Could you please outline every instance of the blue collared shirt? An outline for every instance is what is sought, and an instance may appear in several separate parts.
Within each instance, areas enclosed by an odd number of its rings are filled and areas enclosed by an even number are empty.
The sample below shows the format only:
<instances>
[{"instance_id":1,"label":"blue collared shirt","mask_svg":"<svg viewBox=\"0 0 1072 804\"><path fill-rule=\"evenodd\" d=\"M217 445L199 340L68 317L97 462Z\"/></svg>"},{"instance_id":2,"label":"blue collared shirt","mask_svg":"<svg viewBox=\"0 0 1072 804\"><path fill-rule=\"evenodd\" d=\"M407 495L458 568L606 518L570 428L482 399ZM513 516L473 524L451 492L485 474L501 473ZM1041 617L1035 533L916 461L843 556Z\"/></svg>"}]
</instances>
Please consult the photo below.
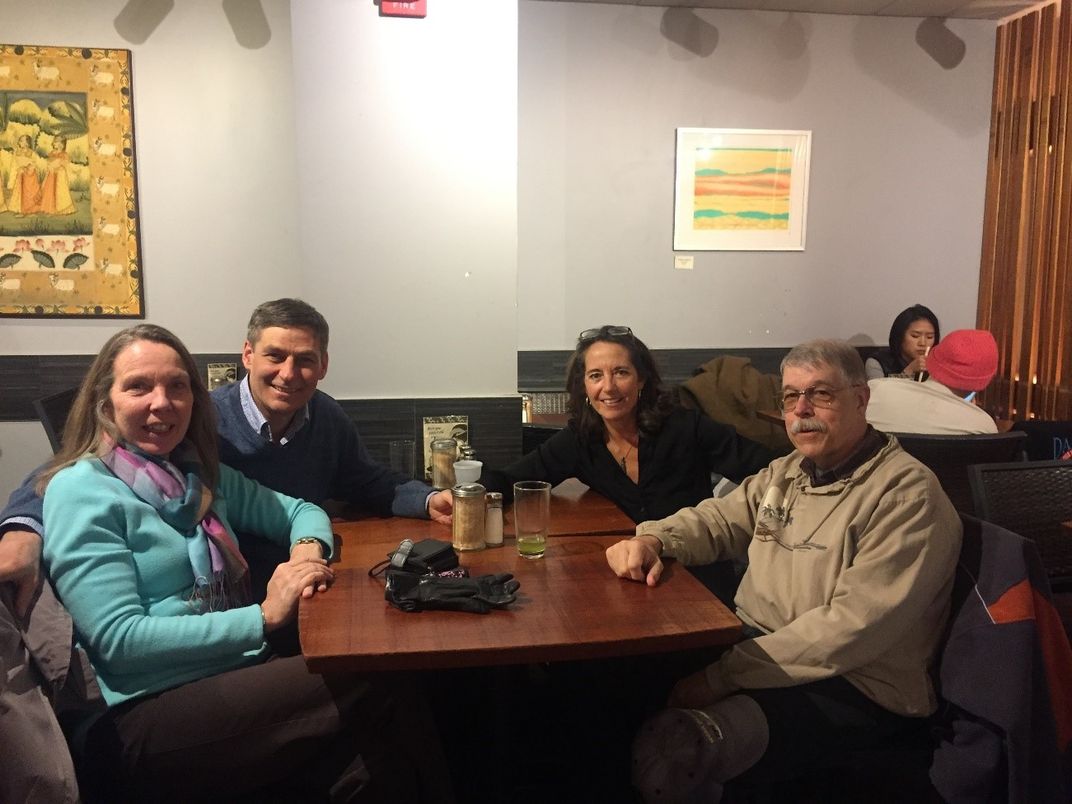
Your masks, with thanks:
<instances>
[{"instance_id":1,"label":"blue collared shirt","mask_svg":"<svg viewBox=\"0 0 1072 804\"><path fill-rule=\"evenodd\" d=\"M269 442L275 441L280 445L286 445L309 420L309 407L307 403L300 410L296 412L288 428L277 440L273 438L270 424L255 403L249 384L249 378L248 374L241 380L240 397L243 412L247 421L251 427Z\"/></svg>"}]
</instances>

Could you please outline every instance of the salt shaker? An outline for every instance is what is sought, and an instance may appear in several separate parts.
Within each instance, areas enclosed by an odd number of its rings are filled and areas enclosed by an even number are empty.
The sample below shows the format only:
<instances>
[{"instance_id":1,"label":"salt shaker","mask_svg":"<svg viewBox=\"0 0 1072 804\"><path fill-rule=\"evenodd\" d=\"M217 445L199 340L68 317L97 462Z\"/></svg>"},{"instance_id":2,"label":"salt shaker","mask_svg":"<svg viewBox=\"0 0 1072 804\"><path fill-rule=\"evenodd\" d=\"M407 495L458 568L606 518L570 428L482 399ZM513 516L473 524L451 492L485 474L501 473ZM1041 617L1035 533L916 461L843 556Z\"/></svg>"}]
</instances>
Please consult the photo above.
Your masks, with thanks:
<instances>
[{"instance_id":1,"label":"salt shaker","mask_svg":"<svg viewBox=\"0 0 1072 804\"><path fill-rule=\"evenodd\" d=\"M431 445L432 455L432 485L436 488L443 489L452 488L455 484L453 465L457 455L457 442L452 438L433 440Z\"/></svg>"},{"instance_id":2,"label":"salt shaker","mask_svg":"<svg viewBox=\"0 0 1072 804\"><path fill-rule=\"evenodd\" d=\"M452 541L454 549L460 551L482 550L485 546L485 487L478 483L458 484L452 488L453 509L452 516Z\"/></svg>"},{"instance_id":3,"label":"salt shaker","mask_svg":"<svg viewBox=\"0 0 1072 804\"><path fill-rule=\"evenodd\" d=\"M503 503L502 494L498 492L488 492L485 497L486 505L484 524L484 539L486 546L491 547L503 546Z\"/></svg>"}]
</instances>

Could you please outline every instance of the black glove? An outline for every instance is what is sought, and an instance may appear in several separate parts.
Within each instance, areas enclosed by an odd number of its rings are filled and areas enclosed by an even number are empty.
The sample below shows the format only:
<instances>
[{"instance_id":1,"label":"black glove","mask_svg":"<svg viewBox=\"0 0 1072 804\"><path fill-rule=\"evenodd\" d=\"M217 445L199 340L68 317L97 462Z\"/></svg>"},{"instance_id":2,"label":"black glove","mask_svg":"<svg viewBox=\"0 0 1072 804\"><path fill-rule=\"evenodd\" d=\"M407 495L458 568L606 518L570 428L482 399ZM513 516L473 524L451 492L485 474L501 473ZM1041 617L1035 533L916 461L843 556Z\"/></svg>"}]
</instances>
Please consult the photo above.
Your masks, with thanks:
<instances>
[{"instance_id":1,"label":"black glove","mask_svg":"<svg viewBox=\"0 0 1072 804\"><path fill-rule=\"evenodd\" d=\"M419 575L400 571L388 570L384 599L404 611L418 611L428 609L452 610L486 614L493 608L503 608L516 599L516 592L521 584L510 573L491 574L473 578L455 578Z\"/></svg>"}]
</instances>

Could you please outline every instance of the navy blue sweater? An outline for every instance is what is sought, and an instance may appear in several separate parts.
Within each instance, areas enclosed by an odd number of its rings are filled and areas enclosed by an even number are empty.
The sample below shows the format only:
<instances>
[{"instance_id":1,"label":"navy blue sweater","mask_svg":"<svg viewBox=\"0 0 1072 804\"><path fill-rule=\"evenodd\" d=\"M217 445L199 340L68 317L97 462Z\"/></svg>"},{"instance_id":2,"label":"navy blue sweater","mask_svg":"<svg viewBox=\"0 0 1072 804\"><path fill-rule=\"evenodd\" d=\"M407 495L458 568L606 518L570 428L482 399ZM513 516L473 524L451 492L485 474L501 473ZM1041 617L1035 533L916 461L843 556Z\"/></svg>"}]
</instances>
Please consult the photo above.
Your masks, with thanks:
<instances>
[{"instance_id":1,"label":"navy blue sweater","mask_svg":"<svg viewBox=\"0 0 1072 804\"><path fill-rule=\"evenodd\" d=\"M333 398L317 390L309 403L309 419L285 445L267 441L249 425L242 408L240 386L244 379L211 392L217 410L220 458L222 462L271 489L318 504L331 500L347 502L376 514L415 517L427 517L425 503L431 487L393 472L371 459L354 423Z\"/></svg>"}]
</instances>

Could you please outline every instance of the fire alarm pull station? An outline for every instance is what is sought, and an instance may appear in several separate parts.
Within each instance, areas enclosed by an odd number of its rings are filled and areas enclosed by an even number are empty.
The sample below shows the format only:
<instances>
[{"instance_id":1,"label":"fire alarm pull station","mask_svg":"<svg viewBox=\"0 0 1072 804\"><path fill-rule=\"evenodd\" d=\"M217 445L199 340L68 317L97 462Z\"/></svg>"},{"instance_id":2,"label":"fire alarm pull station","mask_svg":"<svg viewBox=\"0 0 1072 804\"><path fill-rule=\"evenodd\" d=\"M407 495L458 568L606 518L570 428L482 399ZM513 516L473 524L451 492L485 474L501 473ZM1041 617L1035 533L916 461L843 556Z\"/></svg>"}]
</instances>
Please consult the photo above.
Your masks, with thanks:
<instances>
[{"instance_id":1,"label":"fire alarm pull station","mask_svg":"<svg viewBox=\"0 0 1072 804\"><path fill-rule=\"evenodd\" d=\"M381 0L380 5L380 16L410 17L419 18L426 18L426 12L427 0L406 0L402 1L394 0Z\"/></svg>"}]
</instances>

